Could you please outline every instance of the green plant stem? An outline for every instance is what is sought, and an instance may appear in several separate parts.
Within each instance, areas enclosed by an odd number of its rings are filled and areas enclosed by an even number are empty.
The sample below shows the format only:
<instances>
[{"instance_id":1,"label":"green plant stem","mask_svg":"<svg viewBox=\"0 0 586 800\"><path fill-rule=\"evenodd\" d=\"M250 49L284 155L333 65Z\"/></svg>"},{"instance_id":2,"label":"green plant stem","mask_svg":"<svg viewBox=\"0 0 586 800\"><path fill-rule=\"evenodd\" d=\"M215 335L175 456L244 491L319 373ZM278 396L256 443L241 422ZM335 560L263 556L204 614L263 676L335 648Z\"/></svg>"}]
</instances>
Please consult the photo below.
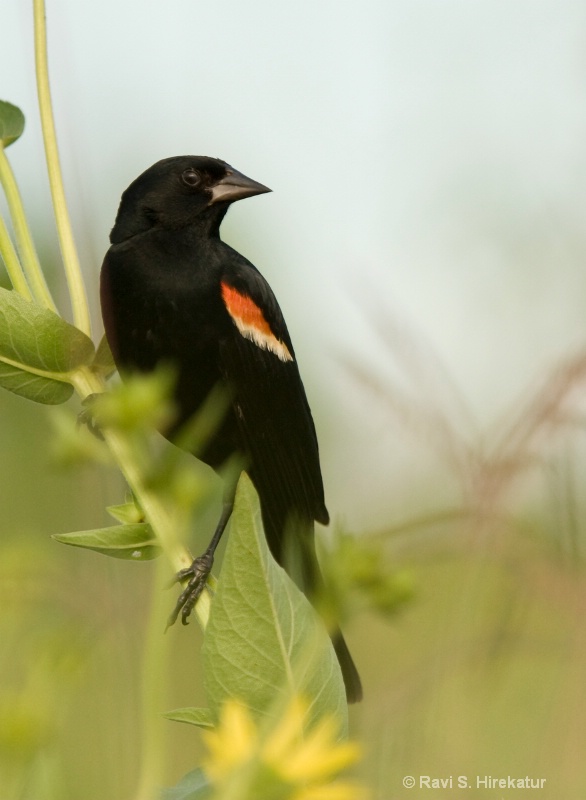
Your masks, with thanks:
<instances>
[{"instance_id":1,"label":"green plant stem","mask_svg":"<svg viewBox=\"0 0 586 800\"><path fill-rule=\"evenodd\" d=\"M27 300L31 301L33 298L25 277L17 254L3 219L0 216L0 254L6 267L11 282L14 289Z\"/></svg>"},{"instance_id":2,"label":"green plant stem","mask_svg":"<svg viewBox=\"0 0 586 800\"><path fill-rule=\"evenodd\" d=\"M3 147L0 147L0 182L5 193L12 222L17 245L22 263L22 267L18 265L18 277L10 272L8 261L7 265L14 288L27 299L31 299L31 294L38 303L51 310L56 312L56 307L47 286L28 225L19 190L11 167ZM26 286L26 292L21 290L24 279L23 270L30 287ZM3 247L3 258L5 252Z\"/></svg>"},{"instance_id":3,"label":"green plant stem","mask_svg":"<svg viewBox=\"0 0 586 800\"><path fill-rule=\"evenodd\" d=\"M190 554L177 537L175 523L157 494L149 487L145 478L143 466L128 437L121 432L113 429L104 429L103 434L107 445L157 537L158 542L175 572L189 566L192 561ZM71 375L71 380L82 401L89 395L104 392L106 388L103 380L85 366ZM208 592L203 592L194 610L197 619L202 628L206 627L210 609L210 596Z\"/></svg>"},{"instance_id":4,"label":"green plant stem","mask_svg":"<svg viewBox=\"0 0 586 800\"><path fill-rule=\"evenodd\" d=\"M164 627L168 610L162 591L166 578L164 561L159 560L155 573L148 624L146 632L142 662L142 711L141 736L142 740L140 773L134 800L157 800L164 777L165 753L165 739L161 712L166 706L167 687L168 649L166 641L162 641L161 631Z\"/></svg>"},{"instance_id":5,"label":"green plant stem","mask_svg":"<svg viewBox=\"0 0 586 800\"><path fill-rule=\"evenodd\" d=\"M91 337L91 325L88 304L79 261L66 202L58 151L51 100L48 69L46 26L44 0L33 0L35 36L35 55L37 86L40 113L48 172L57 229L66 277L71 301L74 325Z\"/></svg>"}]
</instances>

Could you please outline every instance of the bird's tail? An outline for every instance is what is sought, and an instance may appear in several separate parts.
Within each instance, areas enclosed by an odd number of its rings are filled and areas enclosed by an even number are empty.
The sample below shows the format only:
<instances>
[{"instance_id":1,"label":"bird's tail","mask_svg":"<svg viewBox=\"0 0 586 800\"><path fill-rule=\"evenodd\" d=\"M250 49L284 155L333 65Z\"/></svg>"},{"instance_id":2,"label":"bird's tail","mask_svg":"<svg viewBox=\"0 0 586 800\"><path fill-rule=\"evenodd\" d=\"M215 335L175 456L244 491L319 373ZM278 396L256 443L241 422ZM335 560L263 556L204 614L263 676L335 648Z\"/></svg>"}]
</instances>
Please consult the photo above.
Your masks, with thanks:
<instances>
[{"instance_id":1,"label":"bird's tail","mask_svg":"<svg viewBox=\"0 0 586 800\"><path fill-rule=\"evenodd\" d=\"M361 701L363 696L362 684L359 674L342 633L339 629L332 634L332 641L341 670L345 686L347 701L349 703L355 703Z\"/></svg>"},{"instance_id":2,"label":"bird's tail","mask_svg":"<svg viewBox=\"0 0 586 800\"><path fill-rule=\"evenodd\" d=\"M330 628L329 630L334 649L340 666L345 687L347 702L352 703L360 702L363 696L362 686L360 677L348 647L341 631L338 627ZM312 522L311 526L312 532L311 538L305 538L305 546L301 547L304 579L299 587L305 592L312 603L319 609L320 603L327 591L315 551Z\"/></svg>"}]
</instances>

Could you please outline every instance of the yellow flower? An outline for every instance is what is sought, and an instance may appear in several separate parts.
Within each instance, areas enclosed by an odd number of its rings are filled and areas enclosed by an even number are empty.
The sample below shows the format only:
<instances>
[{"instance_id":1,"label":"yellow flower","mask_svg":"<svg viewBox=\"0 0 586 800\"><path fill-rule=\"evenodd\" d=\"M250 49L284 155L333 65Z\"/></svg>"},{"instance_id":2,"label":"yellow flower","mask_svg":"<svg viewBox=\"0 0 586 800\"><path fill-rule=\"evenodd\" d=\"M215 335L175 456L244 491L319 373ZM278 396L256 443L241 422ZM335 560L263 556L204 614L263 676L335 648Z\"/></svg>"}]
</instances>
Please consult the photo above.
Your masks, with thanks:
<instances>
[{"instance_id":1,"label":"yellow flower","mask_svg":"<svg viewBox=\"0 0 586 800\"><path fill-rule=\"evenodd\" d=\"M358 760L360 756L360 747L354 743L337 741L339 726L332 716L325 717L312 728L309 733L304 734L304 722L308 708L307 704L298 698L294 698L263 748L261 758L289 783L297 783L327 780Z\"/></svg>"},{"instance_id":2,"label":"yellow flower","mask_svg":"<svg viewBox=\"0 0 586 800\"><path fill-rule=\"evenodd\" d=\"M203 768L213 782L221 781L224 777L229 775L248 762L253 756L257 742L258 732L247 707L235 700L229 699L223 705L218 726L214 730L202 732L202 735L209 751L209 756L204 763Z\"/></svg>"},{"instance_id":3,"label":"yellow flower","mask_svg":"<svg viewBox=\"0 0 586 800\"><path fill-rule=\"evenodd\" d=\"M246 706L234 700L228 700L223 706L217 728L202 734L208 748L208 756L204 763L204 769L217 791L216 798L237 798L241 800L257 800L261 797L283 800L367 800L368 794L364 787L351 782L333 782L342 770L356 762L360 755L359 746L353 743L338 741L339 725L333 716L326 716L305 731L309 705L297 697L292 699L275 725L267 731L260 732Z\"/></svg>"}]
</instances>

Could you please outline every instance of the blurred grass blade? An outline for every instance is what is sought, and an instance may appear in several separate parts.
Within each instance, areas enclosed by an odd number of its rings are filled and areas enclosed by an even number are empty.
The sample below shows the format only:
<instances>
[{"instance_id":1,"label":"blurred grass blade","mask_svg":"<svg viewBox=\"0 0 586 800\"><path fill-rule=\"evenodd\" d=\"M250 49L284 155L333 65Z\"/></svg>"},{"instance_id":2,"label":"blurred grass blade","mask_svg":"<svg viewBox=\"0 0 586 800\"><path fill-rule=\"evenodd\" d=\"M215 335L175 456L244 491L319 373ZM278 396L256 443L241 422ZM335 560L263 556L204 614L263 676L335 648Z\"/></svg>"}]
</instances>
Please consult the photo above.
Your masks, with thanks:
<instances>
[{"instance_id":1,"label":"blurred grass blade","mask_svg":"<svg viewBox=\"0 0 586 800\"><path fill-rule=\"evenodd\" d=\"M214 728L214 723L210 709L204 708L187 707L172 710L163 714L166 719L193 725L202 728Z\"/></svg>"},{"instance_id":2,"label":"blurred grass blade","mask_svg":"<svg viewBox=\"0 0 586 800\"><path fill-rule=\"evenodd\" d=\"M311 699L308 721L329 713L340 720L343 735L347 724L347 710L344 686L336 657L324 625L306 598L274 560L268 549L262 527L258 497L248 476L244 472L239 483L229 537L221 573L204 636L203 653L206 692L214 715L227 698L238 698L258 715L267 715L295 692Z\"/></svg>"},{"instance_id":3,"label":"blurred grass blade","mask_svg":"<svg viewBox=\"0 0 586 800\"><path fill-rule=\"evenodd\" d=\"M161 551L151 527L146 523L135 523L126 525L114 526L98 529L60 534L54 534L52 538L62 543L95 551L108 556L125 560L140 561L151 560L159 556Z\"/></svg>"},{"instance_id":4,"label":"blurred grass blade","mask_svg":"<svg viewBox=\"0 0 586 800\"><path fill-rule=\"evenodd\" d=\"M190 772L182 778L176 786L171 788L165 789L161 792L160 800L203 800L212 796L212 791L210 786L202 769L198 768Z\"/></svg>"}]
</instances>

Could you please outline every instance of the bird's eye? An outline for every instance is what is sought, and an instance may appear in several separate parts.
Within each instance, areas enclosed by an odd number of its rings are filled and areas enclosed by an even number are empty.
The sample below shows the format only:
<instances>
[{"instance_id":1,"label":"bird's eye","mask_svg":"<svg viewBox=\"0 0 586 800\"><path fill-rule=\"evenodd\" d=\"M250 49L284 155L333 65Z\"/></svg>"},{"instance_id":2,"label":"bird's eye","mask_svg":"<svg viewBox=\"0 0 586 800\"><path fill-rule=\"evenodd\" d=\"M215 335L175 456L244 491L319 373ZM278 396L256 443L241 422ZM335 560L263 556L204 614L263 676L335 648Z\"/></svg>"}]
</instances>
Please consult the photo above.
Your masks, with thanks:
<instances>
[{"instance_id":1,"label":"bird's eye","mask_svg":"<svg viewBox=\"0 0 586 800\"><path fill-rule=\"evenodd\" d=\"M201 175L195 170L190 168L183 171L182 175L182 179L183 183L190 187L194 187L198 185L201 180Z\"/></svg>"}]
</instances>

